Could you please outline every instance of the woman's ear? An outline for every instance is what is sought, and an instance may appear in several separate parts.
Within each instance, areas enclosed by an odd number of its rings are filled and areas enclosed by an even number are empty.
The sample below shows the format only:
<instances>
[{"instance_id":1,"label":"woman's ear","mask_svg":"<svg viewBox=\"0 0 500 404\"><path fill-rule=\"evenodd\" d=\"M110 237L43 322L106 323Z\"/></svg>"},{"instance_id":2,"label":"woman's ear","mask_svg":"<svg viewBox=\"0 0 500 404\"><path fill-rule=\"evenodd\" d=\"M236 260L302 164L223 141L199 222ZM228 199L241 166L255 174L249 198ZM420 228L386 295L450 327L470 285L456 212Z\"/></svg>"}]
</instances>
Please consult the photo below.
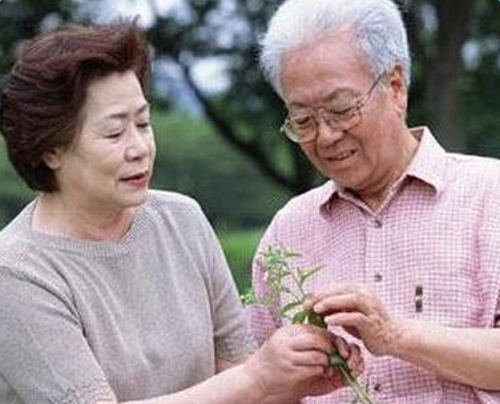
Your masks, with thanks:
<instances>
[{"instance_id":1,"label":"woman's ear","mask_svg":"<svg viewBox=\"0 0 500 404\"><path fill-rule=\"evenodd\" d=\"M59 169L61 165L61 157L62 151L58 148L56 148L52 150L47 152L43 152L42 159L47 166L54 171Z\"/></svg>"}]
</instances>

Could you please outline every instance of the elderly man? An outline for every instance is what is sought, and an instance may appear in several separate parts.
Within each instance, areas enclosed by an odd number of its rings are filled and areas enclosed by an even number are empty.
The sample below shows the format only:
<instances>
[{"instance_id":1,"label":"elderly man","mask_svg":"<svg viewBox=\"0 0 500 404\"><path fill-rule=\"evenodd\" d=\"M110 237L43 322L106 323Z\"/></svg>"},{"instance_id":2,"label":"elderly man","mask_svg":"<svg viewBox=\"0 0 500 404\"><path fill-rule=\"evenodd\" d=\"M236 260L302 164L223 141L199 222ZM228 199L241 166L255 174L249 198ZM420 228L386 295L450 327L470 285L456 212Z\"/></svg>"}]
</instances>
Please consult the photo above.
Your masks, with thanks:
<instances>
[{"instance_id":1,"label":"elderly man","mask_svg":"<svg viewBox=\"0 0 500 404\"><path fill-rule=\"evenodd\" d=\"M306 305L322 315L331 327L338 327L364 344L367 369L361 380L378 403L500 403L500 208L500 164L494 160L445 152L426 127L408 128L406 122L410 64L406 33L399 10L390 0L287 0L277 11L264 38L261 60L264 71L289 111L281 131L299 146L317 170L329 179L325 184L293 199L276 215L261 241L260 252L271 246L280 246L302 253L297 265L323 264L325 268L314 276L308 285L313 295ZM251 313L255 336L261 343L280 323L261 310ZM326 396L306 399L307 403L346 403L353 399L347 388ZM268 288L257 255L254 266L254 289L261 292ZM288 302L282 297L280 305Z\"/></svg>"}]
</instances>

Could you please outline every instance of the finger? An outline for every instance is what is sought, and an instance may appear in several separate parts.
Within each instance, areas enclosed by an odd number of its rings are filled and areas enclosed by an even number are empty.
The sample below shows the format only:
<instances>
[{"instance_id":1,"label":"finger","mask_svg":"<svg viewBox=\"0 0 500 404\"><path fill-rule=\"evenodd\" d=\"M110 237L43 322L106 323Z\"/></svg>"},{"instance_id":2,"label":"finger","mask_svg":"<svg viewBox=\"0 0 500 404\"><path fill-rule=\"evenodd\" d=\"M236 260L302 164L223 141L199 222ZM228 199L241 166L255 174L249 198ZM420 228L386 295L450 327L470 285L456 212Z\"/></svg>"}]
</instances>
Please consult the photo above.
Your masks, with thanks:
<instances>
[{"instance_id":1,"label":"finger","mask_svg":"<svg viewBox=\"0 0 500 404\"><path fill-rule=\"evenodd\" d=\"M319 350L327 354L332 353L333 347L329 335L327 331L311 325L300 325L302 326L297 326L298 330L293 336L291 341L289 343L290 348L297 351Z\"/></svg>"},{"instance_id":2,"label":"finger","mask_svg":"<svg viewBox=\"0 0 500 404\"><path fill-rule=\"evenodd\" d=\"M365 371L365 367L364 363L361 363L354 368L349 368L352 375L356 378L362 375Z\"/></svg>"},{"instance_id":3,"label":"finger","mask_svg":"<svg viewBox=\"0 0 500 404\"><path fill-rule=\"evenodd\" d=\"M338 370L330 366L327 369L324 376L332 385L336 387L340 387L344 384L343 381L344 378Z\"/></svg>"},{"instance_id":4,"label":"finger","mask_svg":"<svg viewBox=\"0 0 500 404\"><path fill-rule=\"evenodd\" d=\"M330 286L320 291L313 294L312 298L319 300L324 298L330 295L340 295L350 293L361 292L365 291L364 287L360 286L356 284L348 283L337 283Z\"/></svg>"},{"instance_id":5,"label":"finger","mask_svg":"<svg viewBox=\"0 0 500 404\"><path fill-rule=\"evenodd\" d=\"M312 295L305 299L302 305L303 305L304 309L308 310L312 310L314 306L317 302L318 300L319 299Z\"/></svg>"},{"instance_id":6,"label":"finger","mask_svg":"<svg viewBox=\"0 0 500 404\"><path fill-rule=\"evenodd\" d=\"M347 359L349 356L349 348L347 343L343 338L339 336L335 336L334 340L333 338L333 343L336 350L340 355L342 358Z\"/></svg>"},{"instance_id":7,"label":"finger","mask_svg":"<svg viewBox=\"0 0 500 404\"><path fill-rule=\"evenodd\" d=\"M368 318L362 313L358 312L345 312L341 313L336 313L329 316L325 317L325 322L328 324L333 326L350 327L360 330L364 328L368 322Z\"/></svg>"},{"instance_id":8,"label":"finger","mask_svg":"<svg viewBox=\"0 0 500 404\"><path fill-rule=\"evenodd\" d=\"M305 367L315 367L320 366L322 369L321 373L323 373L325 367L327 367L329 363L328 361L328 357L325 353L318 351L304 351L300 352L296 352L290 355L291 364L294 366Z\"/></svg>"},{"instance_id":9,"label":"finger","mask_svg":"<svg viewBox=\"0 0 500 404\"><path fill-rule=\"evenodd\" d=\"M305 379L309 379L314 377L323 376L325 371L325 367L323 366L305 366L300 369L300 378L304 380Z\"/></svg>"},{"instance_id":10,"label":"finger","mask_svg":"<svg viewBox=\"0 0 500 404\"><path fill-rule=\"evenodd\" d=\"M361 350L359 346L355 344L351 344L349 347L350 349L349 356L345 359L347 359L347 364L350 369L354 369L360 362L362 362Z\"/></svg>"},{"instance_id":11,"label":"finger","mask_svg":"<svg viewBox=\"0 0 500 404\"><path fill-rule=\"evenodd\" d=\"M356 377L362 374L365 370L365 363L362 357L361 357L357 360L358 361L349 366L350 370L351 368L351 373Z\"/></svg>"},{"instance_id":12,"label":"finger","mask_svg":"<svg viewBox=\"0 0 500 404\"><path fill-rule=\"evenodd\" d=\"M336 295L329 295L319 300L314 306L314 311L317 313L322 315L329 314L341 311L359 311L363 313L368 314L374 311L377 304L371 297L357 292L351 292L346 294Z\"/></svg>"},{"instance_id":13,"label":"finger","mask_svg":"<svg viewBox=\"0 0 500 404\"><path fill-rule=\"evenodd\" d=\"M306 352L311 350L315 350L321 352L325 354L330 354L334 350L333 346L331 342L328 338L312 335L306 335L302 336L298 336L294 341L290 342L290 348L295 351L300 352Z\"/></svg>"}]
</instances>

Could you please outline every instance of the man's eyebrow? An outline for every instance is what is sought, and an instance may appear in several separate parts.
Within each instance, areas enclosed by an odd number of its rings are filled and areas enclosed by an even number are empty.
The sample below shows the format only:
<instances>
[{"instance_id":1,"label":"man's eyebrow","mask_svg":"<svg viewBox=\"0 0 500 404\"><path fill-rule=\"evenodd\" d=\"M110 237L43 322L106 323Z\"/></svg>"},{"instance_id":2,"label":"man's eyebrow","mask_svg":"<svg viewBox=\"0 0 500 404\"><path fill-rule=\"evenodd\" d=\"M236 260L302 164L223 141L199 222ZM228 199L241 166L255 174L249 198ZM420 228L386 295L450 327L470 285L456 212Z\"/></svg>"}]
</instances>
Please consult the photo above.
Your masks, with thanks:
<instances>
[{"instance_id":1,"label":"man's eyebrow","mask_svg":"<svg viewBox=\"0 0 500 404\"><path fill-rule=\"evenodd\" d=\"M340 87L327 94L322 100L322 103L329 103L335 100L339 97L343 96L347 96L352 97L359 94L353 89L349 87ZM310 106L299 102L292 102L286 106L289 108L307 108Z\"/></svg>"}]
</instances>

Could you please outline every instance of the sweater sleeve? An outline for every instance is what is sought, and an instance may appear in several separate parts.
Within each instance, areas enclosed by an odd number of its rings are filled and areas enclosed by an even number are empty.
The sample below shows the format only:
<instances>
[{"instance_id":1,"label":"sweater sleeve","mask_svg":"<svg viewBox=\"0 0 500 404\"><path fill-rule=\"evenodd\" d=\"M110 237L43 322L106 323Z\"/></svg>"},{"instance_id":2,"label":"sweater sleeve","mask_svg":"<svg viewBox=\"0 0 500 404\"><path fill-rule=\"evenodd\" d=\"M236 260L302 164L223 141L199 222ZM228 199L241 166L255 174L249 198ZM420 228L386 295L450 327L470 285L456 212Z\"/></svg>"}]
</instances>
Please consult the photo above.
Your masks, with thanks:
<instances>
[{"instance_id":1,"label":"sweater sleeve","mask_svg":"<svg viewBox=\"0 0 500 404\"><path fill-rule=\"evenodd\" d=\"M272 296L263 270L261 264L261 255L270 247L276 247L280 246L278 239L278 224L279 212L274 218L261 239L252 263L252 286L254 293L260 297L268 296ZM256 305L252 305L247 310L247 314L249 319L252 336L260 347L282 324L280 319L273 315L269 309ZM279 301L274 301L274 307L279 309L280 305Z\"/></svg>"},{"instance_id":2,"label":"sweater sleeve","mask_svg":"<svg viewBox=\"0 0 500 404\"><path fill-rule=\"evenodd\" d=\"M11 268L0 267L0 402L22 402L26 404L89 404L114 397L102 370L92 354L77 316L72 308L71 301L53 282L27 275Z\"/></svg>"},{"instance_id":3,"label":"sweater sleeve","mask_svg":"<svg viewBox=\"0 0 500 404\"><path fill-rule=\"evenodd\" d=\"M253 342L250 337L249 328L244 315L243 308L232 275L220 244L213 229L205 216L202 214L201 218L205 232L205 248L207 257L211 295L213 317L215 354L217 359L222 359L233 363L240 360L253 350Z\"/></svg>"}]
</instances>

